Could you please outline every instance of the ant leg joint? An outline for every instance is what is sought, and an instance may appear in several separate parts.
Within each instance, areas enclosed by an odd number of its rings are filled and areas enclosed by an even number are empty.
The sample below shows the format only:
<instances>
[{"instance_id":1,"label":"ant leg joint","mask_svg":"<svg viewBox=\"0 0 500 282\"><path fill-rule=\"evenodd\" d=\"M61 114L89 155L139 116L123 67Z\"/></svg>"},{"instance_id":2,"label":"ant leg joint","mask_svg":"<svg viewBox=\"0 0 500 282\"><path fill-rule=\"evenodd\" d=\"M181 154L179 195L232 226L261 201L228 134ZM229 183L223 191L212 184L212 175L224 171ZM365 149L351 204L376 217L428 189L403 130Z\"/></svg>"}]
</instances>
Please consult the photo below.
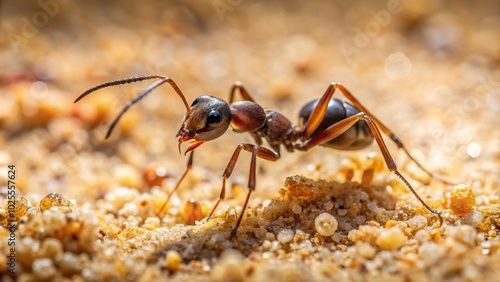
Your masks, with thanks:
<instances>
[{"instance_id":1,"label":"ant leg joint","mask_svg":"<svg viewBox=\"0 0 500 282\"><path fill-rule=\"evenodd\" d=\"M404 146L402 142L400 141L399 136L398 138L395 134L391 134L390 138L394 141L399 148L403 148Z\"/></svg>"},{"instance_id":2,"label":"ant leg joint","mask_svg":"<svg viewBox=\"0 0 500 282\"><path fill-rule=\"evenodd\" d=\"M293 148L296 150L305 152L309 150L304 146L304 144L302 143L297 143L293 145Z\"/></svg>"}]
</instances>

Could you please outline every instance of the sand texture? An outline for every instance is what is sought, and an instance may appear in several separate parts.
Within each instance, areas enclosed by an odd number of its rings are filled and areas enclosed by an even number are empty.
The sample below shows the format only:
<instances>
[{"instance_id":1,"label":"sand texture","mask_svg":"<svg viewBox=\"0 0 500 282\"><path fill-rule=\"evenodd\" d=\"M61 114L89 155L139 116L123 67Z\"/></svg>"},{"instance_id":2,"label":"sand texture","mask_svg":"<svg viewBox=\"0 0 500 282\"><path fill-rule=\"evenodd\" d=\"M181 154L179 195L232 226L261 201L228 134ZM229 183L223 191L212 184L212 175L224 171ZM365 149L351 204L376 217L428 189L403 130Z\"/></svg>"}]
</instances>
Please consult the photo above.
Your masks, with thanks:
<instances>
[{"instance_id":1,"label":"sand texture","mask_svg":"<svg viewBox=\"0 0 500 282\"><path fill-rule=\"evenodd\" d=\"M0 272L4 281L498 281L500 273L500 1L228 1L65 1L49 0L29 3L0 2L0 156ZM230 237L248 192L250 154L243 150L226 185L226 196L210 219L206 220L220 195L223 173L238 143L254 143L252 136L228 130L224 135L195 149L193 167L162 211L158 212L186 169L185 143L180 155L176 136L186 110L181 100L167 83L131 107L106 140L107 129L125 104L155 81L145 81L102 89L73 104L78 95L95 85L120 78L155 74L171 77L183 92L189 105L200 95L211 95L227 100L230 87L239 80L262 108L281 112L299 127L298 114L304 104L321 96L332 82L341 82L371 113L400 138L408 152L428 170L452 183L448 184L430 177L387 136L383 137L402 175L429 206L442 212L441 218L428 211L388 167L376 143L358 151L342 151L318 146L306 152L289 153L283 146L280 159L275 162L257 159L256 187L235 238ZM344 99L337 91L334 97Z\"/></svg>"}]
</instances>

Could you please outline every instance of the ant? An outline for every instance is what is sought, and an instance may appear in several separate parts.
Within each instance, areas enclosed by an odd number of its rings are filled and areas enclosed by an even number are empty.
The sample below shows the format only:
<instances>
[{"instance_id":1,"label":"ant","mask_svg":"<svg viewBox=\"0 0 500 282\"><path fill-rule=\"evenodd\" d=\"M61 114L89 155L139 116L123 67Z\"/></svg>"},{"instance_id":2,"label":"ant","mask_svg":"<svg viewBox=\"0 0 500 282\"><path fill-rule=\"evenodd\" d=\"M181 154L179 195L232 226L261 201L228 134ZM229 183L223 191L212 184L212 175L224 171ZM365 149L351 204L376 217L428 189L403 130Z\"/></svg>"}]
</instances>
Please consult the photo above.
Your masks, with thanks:
<instances>
[{"instance_id":1,"label":"ant","mask_svg":"<svg viewBox=\"0 0 500 282\"><path fill-rule=\"evenodd\" d=\"M147 80L158 79L125 105L109 127L106 135L107 139L124 113L133 105L162 84L168 83L180 97L186 109L186 114L177 135L178 139L178 149L180 154L182 142L190 143L184 154L190 153L185 171L157 214L160 215L171 197L192 167L194 150L205 142L216 139L224 134L230 126L237 133L250 133L255 140L255 144L242 143L237 146L222 175L222 186L219 198L208 217L209 220L220 203L225 197L225 182L231 175L242 150L252 153L247 186L249 190L240 215L230 234L230 239L236 235L251 195L256 186L256 163L257 157L273 162L279 160L281 145L289 152L306 151L318 145L339 150L356 150L364 148L371 144L374 139L380 149L389 170L395 173L427 210L439 216L441 212L430 207L417 193L403 175L399 171L382 137L383 132L414 162L431 177L446 184L450 183L424 168L409 152L397 136L364 107L342 84L331 82L322 97L306 104L301 110L299 116L299 126L293 125L289 119L277 111L267 110L254 101L241 82L235 82L231 88L228 102L212 96L200 96L189 105L177 84L169 77L158 75L146 75L116 80L104 83L87 90L76 99L75 103L91 93L102 88ZM332 97L337 89L350 101L343 101ZM237 89L244 100L234 101ZM266 140L270 148L263 147L262 139Z\"/></svg>"}]
</instances>

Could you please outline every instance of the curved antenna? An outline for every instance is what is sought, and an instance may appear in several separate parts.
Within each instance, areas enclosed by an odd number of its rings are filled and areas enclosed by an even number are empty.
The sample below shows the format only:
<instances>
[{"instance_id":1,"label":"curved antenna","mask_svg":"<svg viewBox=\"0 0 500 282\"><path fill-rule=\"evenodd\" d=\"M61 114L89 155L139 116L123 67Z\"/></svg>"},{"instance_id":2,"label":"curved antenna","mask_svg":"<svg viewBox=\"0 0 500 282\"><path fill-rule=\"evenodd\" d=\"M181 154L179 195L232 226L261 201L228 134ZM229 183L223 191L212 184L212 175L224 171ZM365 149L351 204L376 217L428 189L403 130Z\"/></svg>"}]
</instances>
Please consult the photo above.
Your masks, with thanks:
<instances>
[{"instance_id":1,"label":"curved antenna","mask_svg":"<svg viewBox=\"0 0 500 282\"><path fill-rule=\"evenodd\" d=\"M74 102L75 103L82 99L91 93L103 88L119 85L131 83L145 80L154 79L162 79L166 78L166 77L158 75L148 75L146 76L138 76L115 80L100 84L87 90L78 97Z\"/></svg>"},{"instance_id":2,"label":"curved antenna","mask_svg":"<svg viewBox=\"0 0 500 282\"><path fill-rule=\"evenodd\" d=\"M121 79L108 82L101 84L89 89L80 95L74 102L75 103L82 99L91 93L103 88L146 80L155 79L161 79L151 85L136 96L124 106L118 115L114 120L110 126L106 135L106 140L110 136L114 128L122 116L132 105L136 103L156 88L165 83L169 83L170 85L180 97L186 109L188 117L191 113L191 110L183 94L180 89L176 84L171 78L165 76L155 75L148 75L146 76L140 76Z\"/></svg>"}]
</instances>

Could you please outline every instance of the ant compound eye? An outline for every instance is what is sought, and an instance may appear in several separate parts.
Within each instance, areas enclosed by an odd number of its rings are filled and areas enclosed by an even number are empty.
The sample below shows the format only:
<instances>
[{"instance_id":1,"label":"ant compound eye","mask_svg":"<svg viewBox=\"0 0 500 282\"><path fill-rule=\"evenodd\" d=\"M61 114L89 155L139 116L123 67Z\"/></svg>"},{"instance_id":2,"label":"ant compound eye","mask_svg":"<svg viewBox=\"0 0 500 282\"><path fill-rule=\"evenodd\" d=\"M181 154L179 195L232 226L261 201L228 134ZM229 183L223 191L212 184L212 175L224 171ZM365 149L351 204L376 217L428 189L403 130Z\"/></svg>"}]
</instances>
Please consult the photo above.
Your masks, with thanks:
<instances>
[{"instance_id":1,"label":"ant compound eye","mask_svg":"<svg viewBox=\"0 0 500 282\"><path fill-rule=\"evenodd\" d=\"M207 125L213 124L215 123L219 123L221 120L221 116L219 112L214 110L210 112L207 117Z\"/></svg>"}]
</instances>

